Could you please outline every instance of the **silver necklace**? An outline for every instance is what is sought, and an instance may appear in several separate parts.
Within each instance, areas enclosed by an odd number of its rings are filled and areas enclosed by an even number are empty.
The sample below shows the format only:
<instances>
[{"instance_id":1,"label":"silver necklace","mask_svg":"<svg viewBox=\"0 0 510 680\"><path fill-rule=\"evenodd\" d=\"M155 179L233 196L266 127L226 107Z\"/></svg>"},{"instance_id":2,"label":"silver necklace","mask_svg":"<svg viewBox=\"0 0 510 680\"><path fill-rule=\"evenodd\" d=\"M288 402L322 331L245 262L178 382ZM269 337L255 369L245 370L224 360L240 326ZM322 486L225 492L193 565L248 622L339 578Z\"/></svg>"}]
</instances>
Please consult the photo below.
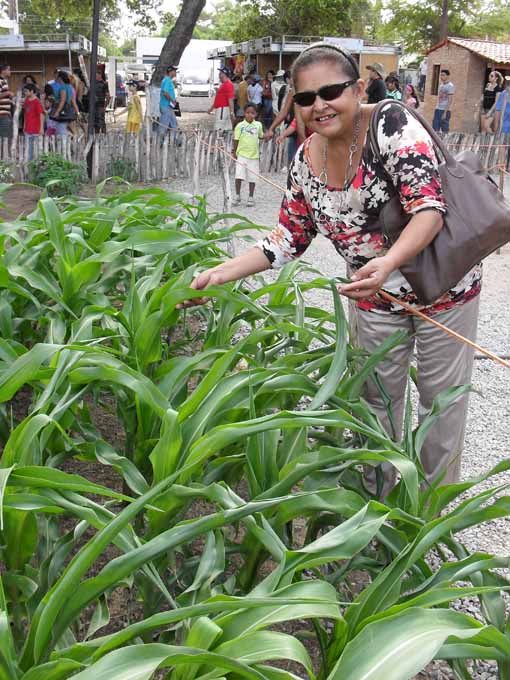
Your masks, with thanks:
<instances>
[{"instance_id":1,"label":"silver necklace","mask_svg":"<svg viewBox=\"0 0 510 680\"><path fill-rule=\"evenodd\" d=\"M361 128L361 113L357 112L355 120L353 137L349 149L349 154L347 166L342 189L340 192L340 210L345 209L346 199L346 188L351 178L353 170L353 160L357 151ZM327 164L328 158L328 140L326 140L323 146L323 166L319 176L320 193L324 196L328 182Z\"/></svg>"}]
</instances>

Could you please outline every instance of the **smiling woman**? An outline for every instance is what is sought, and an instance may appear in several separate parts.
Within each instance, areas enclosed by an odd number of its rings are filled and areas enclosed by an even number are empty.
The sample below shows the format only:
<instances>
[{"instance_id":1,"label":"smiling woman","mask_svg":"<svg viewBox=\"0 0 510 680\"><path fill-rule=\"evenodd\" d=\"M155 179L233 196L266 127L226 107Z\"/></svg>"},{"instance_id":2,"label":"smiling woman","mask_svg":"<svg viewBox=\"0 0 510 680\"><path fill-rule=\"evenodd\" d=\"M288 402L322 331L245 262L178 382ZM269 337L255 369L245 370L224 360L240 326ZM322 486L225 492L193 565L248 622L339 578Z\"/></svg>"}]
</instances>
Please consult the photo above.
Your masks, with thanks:
<instances>
[{"instance_id":1,"label":"smiling woman","mask_svg":"<svg viewBox=\"0 0 510 680\"><path fill-rule=\"evenodd\" d=\"M423 306L398 269L430 243L441 229L446 208L432 140L419 121L399 103L389 101L379 109L361 103L366 88L351 54L322 42L303 51L293 65L294 100L305 126L314 132L299 149L289 171L286 195L282 204L278 226L255 247L240 256L198 276L192 286L197 289L243 277L270 267L278 267L303 254L313 238L319 233L328 238L353 272L352 283L341 286L340 292L357 302L358 343L371 352L395 331L402 329L409 333L408 339L394 350L378 368L379 377L391 402L392 418L388 417L385 401L374 381L366 383L366 396L377 415L397 440L401 435L408 372L415 344L418 357L418 381L421 420L431 407L434 399L445 388L470 382L473 356L470 348L455 341L425 322L416 320L398 304L390 303L379 294L382 288L399 300L417 308L470 339L475 339L481 278L481 267L475 267L458 284L429 306ZM447 483L459 478L468 397L463 395L446 410L430 430L422 448L421 457L426 479L432 481L443 475ZM382 208L397 193L402 208L411 218L392 247L386 244L379 216ZM367 131L374 115L381 163L367 139ZM383 497L392 487L396 478L392 469L384 469ZM371 486L376 481L371 477L366 483Z\"/></svg>"}]
</instances>

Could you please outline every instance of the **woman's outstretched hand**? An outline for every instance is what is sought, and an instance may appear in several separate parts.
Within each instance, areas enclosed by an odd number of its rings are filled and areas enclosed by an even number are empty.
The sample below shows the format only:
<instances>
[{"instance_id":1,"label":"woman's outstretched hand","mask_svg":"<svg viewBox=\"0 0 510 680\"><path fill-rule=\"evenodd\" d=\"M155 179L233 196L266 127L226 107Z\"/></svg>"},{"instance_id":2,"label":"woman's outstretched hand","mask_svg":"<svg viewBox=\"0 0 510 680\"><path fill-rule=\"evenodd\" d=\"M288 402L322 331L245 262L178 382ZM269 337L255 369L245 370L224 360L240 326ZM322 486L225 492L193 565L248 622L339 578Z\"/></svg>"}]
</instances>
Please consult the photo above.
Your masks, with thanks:
<instances>
[{"instance_id":1,"label":"woman's outstretched hand","mask_svg":"<svg viewBox=\"0 0 510 680\"><path fill-rule=\"evenodd\" d=\"M221 266L204 271L197 275L190 285L190 288L194 290L204 290L211 286L220 285L228 281L229 277L221 270ZM206 296L201 297L195 297L178 304L177 307L179 309L202 305L206 303L210 299Z\"/></svg>"},{"instance_id":2,"label":"woman's outstretched hand","mask_svg":"<svg viewBox=\"0 0 510 680\"><path fill-rule=\"evenodd\" d=\"M215 267L207 270L197 275L190 285L190 288L197 291L204 290L212 286L220 285L231 281L235 281L265 270L270 267L270 262L259 247L252 247L237 257L230 259ZM176 305L179 309L202 305L210 298L206 295L202 297L191 298Z\"/></svg>"},{"instance_id":3,"label":"woman's outstretched hand","mask_svg":"<svg viewBox=\"0 0 510 680\"><path fill-rule=\"evenodd\" d=\"M380 290L395 267L390 259L385 256L382 256L371 260L352 275L351 279L352 283L344 284L338 286L338 291L347 297L356 300L370 297Z\"/></svg>"}]
</instances>

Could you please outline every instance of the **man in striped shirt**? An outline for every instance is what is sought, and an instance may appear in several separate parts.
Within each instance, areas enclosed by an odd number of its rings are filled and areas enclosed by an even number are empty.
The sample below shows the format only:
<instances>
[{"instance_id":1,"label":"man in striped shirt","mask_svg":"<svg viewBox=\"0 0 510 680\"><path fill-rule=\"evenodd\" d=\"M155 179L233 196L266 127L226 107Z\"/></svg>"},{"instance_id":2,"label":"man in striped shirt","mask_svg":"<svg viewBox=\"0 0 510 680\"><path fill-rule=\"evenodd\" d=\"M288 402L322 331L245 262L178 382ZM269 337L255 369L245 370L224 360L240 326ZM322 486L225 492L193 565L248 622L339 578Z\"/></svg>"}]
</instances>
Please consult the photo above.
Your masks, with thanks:
<instances>
[{"instance_id":1,"label":"man in striped shirt","mask_svg":"<svg viewBox=\"0 0 510 680\"><path fill-rule=\"evenodd\" d=\"M7 78L11 75L10 65L3 64L5 65L0 65L0 138L8 138L12 137L12 121L13 99L13 94L10 90Z\"/></svg>"}]
</instances>

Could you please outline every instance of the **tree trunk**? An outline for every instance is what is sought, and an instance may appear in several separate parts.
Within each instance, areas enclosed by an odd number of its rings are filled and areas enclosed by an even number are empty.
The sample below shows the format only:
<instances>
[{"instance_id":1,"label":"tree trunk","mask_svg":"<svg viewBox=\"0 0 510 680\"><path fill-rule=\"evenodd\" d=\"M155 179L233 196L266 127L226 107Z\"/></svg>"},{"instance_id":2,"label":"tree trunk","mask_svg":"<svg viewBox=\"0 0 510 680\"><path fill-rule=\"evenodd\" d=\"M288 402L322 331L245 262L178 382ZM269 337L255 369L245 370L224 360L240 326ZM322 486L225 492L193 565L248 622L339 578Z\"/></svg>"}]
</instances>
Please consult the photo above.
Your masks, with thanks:
<instances>
[{"instance_id":1,"label":"tree trunk","mask_svg":"<svg viewBox=\"0 0 510 680\"><path fill-rule=\"evenodd\" d=\"M448 0L443 0L442 5L442 10L440 24L440 39L441 41L446 39L448 35L448 18L449 4Z\"/></svg>"},{"instance_id":2,"label":"tree trunk","mask_svg":"<svg viewBox=\"0 0 510 680\"><path fill-rule=\"evenodd\" d=\"M191 39L196 23L206 3L206 0L183 0L181 11L174 26L167 37L154 71L152 77L151 84L159 86L163 78L166 74L166 68L170 65L178 65L181 55Z\"/></svg>"}]
</instances>

